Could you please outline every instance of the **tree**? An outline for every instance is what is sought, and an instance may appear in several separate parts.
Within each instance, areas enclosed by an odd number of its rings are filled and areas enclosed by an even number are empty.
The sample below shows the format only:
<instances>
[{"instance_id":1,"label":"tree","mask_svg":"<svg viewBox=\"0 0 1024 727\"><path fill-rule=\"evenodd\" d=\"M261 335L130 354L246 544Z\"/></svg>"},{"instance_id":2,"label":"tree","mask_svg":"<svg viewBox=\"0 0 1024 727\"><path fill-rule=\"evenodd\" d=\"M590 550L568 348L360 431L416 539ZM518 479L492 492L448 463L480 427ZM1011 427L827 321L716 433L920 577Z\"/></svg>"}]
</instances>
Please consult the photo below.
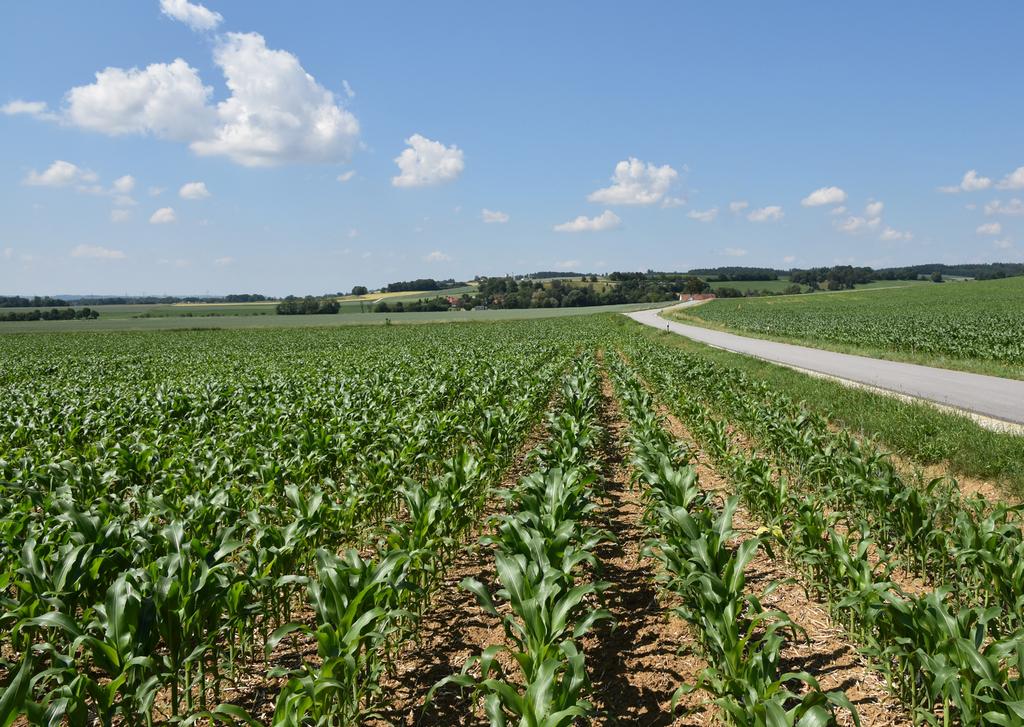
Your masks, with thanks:
<instances>
[{"instance_id":1,"label":"tree","mask_svg":"<svg viewBox=\"0 0 1024 727\"><path fill-rule=\"evenodd\" d=\"M354 296L360 296L368 294L368 290L366 286L358 285L352 288L351 294Z\"/></svg>"},{"instance_id":2,"label":"tree","mask_svg":"<svg viewBox=\"0 0 1024 727\"><path fill-rule=\"evenodd\" d=\"M698 277L694 276L689 276L684 279L684 292L688 294L701 294L710 289L710 285L706 282Z\"/></svg>"},{"instance_id":3,"label":"tree","mask_svg":"<svg viewBox=\"0 0 1024 727\"><path fill-rule=\"evenodd\" d=\"M931 273L930 280L934 283L940 283L944 282L943 276L940 270L936 270Z\"/></svg>"}]
</instances>

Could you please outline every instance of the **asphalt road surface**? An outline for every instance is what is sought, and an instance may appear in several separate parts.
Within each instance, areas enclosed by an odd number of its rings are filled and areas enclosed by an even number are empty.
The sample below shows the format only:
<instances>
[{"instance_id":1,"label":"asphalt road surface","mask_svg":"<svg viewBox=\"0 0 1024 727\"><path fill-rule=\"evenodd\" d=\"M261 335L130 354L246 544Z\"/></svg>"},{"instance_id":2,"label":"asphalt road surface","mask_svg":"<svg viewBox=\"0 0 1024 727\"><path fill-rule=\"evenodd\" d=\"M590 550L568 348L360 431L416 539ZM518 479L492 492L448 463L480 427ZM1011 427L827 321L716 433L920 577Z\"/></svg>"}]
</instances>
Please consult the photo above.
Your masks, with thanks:
<instances>
[{"instance_id":1,"label":"asphalt road surface","mask_svg":"<svg viewBox=\"0 0 1024 727\"><path fill-rule=\"evenodd\" d=\"M1016 424L1024 424L1024 381L1015 380L841 353L741 336L668 320L659 316L659 309L638 311L626 314L638 322L660 329L666 329L705 344L789 366L832 376Z\"/></svg>"}]
</instances>

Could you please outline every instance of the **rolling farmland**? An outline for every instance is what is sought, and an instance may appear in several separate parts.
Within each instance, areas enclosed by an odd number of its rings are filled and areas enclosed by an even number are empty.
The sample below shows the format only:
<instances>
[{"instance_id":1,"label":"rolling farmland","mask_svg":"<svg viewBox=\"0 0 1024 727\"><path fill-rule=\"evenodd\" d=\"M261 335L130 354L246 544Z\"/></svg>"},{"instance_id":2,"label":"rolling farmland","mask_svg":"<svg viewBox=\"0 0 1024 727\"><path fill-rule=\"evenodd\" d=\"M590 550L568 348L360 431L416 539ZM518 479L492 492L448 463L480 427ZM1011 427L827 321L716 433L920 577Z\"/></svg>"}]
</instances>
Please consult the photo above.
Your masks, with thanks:
<instances>
[{"instance_id":1,"label":"rolling farmland","mask_svg":"<svg viewBox=\"0 0 1024 727\"><path fill-rule=\"evenodd\" d=\"M0 652L0 720L4 724L448 725L703 724L718 719L734 725L921 724L1024 724L1024 537L1017 508L963 494L949 478L920 485L903 477L877 445L836 429L795 400L735 368L665 346L609 315L494 322L485 326L411 326L28 334L4 337L0 357L0 622L5 635Z\"/></svg>"},{"instance_id":2,"label":"rolling farmland","mask_svg":"<svg viewBox=\"0 0 1024 727\"><path fill-rule=\"evenodd\" d=\"M953 368L969 368L1003 375L1024 376L1024 278L1010 278L1006 280L955 282L868 291L735 300L719 300L686 312L685 319L753 335L823 347L896 357Z\"/></svg>"}]
</instances>

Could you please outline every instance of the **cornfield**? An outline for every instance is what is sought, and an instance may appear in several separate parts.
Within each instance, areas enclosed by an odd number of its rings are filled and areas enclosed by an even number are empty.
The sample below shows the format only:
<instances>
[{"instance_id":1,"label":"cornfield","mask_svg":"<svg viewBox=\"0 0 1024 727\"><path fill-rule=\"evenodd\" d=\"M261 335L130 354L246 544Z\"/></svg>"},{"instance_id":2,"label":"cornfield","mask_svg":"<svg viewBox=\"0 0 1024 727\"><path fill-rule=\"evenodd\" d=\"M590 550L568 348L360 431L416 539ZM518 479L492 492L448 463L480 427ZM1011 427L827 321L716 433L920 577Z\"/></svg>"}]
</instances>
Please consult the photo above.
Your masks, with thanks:
<instances>
[{"instance_id":1,"label":"cornfield","mask_svg":"<svg viewBox=\"0 0 1024 727\"><path fill-rule=\"evenodd\" d=\"M794 664L793 646L810 638L799 615L766 605L782 582L752 579L755 559L775 561L821 607L898 707L889 720L907 724L1024 725L1024 540L1018 508L963 496L948 478L921 485L904 481L879 447L841 431L746 374L660 345L605 316L461 326L10 336L0 353L0 724L67 725L247 724L254 725L479 724L549 727L594 723L688 723L697 713L733 725L869 724L864 706L827 681L828 664ZM692 652L700 668L663 674L646 713L611 698L644 676L615 670L608 651L642 647L611 640L627 616L607 554L631 548L630 569L658 595L640 605L656 620L684 625L656 636L667 653ZM695 462L709 458L729 490L706 488ZM618 466L625 474L635 517L611 493ZM440 638L436 616L447 602L458 636ZM436 665L427 683L402 666L418 658ZM753 532L735 527L737 513L761 525ZM629 517L644 541L625 542ZM690 435L673 433L668 416Z\"/></svg>"}]
</instances>

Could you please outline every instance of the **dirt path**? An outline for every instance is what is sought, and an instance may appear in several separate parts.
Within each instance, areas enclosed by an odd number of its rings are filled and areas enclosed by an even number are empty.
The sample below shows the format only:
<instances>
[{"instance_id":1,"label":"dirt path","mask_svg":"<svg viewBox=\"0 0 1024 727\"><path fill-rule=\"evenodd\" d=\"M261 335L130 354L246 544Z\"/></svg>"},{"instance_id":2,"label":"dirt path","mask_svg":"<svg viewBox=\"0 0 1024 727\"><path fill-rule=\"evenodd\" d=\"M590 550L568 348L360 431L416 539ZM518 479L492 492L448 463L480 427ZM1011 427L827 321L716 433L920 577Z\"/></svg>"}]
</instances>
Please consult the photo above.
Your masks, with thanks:
<instances>
[{"instance_id":1,"label":"dirt path","mask_svg":"<svg viewBox=\"0 0 1024 727\"><path fill-rule=\"evenodd\" d=\"M707 725L715 722L713 710L703 705L703 698L697 695L684 696L676 716L671 711L672 694L685 682L693 682L706 663L688 648L696 644L687 624L671 614L672 604L659 595L655 579L655 562L640 555L645 537L641 523L642 507L638 492L630 484L624 446L627 425L620 412L608 376L602 372L603 408L601 422L606 431L606 442L601 454L605 480L600 513L618 542L603 544L596 553L603 567L602 578L614 584L605 594L606 605L618 622L613 630L605 624L583 643L594 687L593 701L602 714L596 722L605 725L631 725L656 726Z\"/></svg>"}]
</instances>

